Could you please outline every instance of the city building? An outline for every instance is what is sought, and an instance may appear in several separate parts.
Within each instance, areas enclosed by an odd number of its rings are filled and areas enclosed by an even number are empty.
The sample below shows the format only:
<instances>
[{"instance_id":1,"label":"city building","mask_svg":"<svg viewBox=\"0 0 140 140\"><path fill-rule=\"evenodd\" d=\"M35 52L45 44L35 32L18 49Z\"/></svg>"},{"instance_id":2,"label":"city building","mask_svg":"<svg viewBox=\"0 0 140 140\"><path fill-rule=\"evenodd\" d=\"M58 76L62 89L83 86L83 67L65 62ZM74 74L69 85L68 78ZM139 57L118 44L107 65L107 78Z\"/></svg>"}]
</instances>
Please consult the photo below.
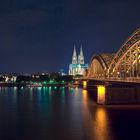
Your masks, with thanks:
<instances>
[{"instance_id":1,"label":"city building","mask_svg":"<svg viewBox=\"0 0 140 140\"><path fill-rule=\"evenodd\" d=\"M78 58L77 56L76 49L74 45L74 49L72 59L72 64L69 65L69 75L73 75L74 76L79 75L83 75L86 69L88 69L88 64L85 64L84 60L84 56L82 47L81 45L79 56L78 54Z\"/></svg>"}]
</instances>

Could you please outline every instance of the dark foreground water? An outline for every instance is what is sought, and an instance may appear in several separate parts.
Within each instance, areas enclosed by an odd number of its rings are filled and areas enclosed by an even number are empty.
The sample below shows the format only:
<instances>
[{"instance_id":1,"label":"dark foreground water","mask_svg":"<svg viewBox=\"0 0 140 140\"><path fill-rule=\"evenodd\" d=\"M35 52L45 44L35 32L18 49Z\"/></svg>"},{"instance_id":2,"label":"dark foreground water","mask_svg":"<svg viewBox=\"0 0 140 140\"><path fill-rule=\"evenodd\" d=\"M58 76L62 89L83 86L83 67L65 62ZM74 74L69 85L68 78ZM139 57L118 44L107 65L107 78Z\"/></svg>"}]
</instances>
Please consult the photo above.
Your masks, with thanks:
<instances>
[{"instance_id":1,"label":"dark foreground water","mask_svg":"<svg viewBox=\"0 0 140 140\"><path fill-rule=\"evenodd\" d=\"M25 88L21 89L13 88L1 88L0 91L0 140L135 140L140 139L140 106L136 105L132 106L97 106L92 97L92 90L89 94L86 90L78 89L70 89L61 88L57 89L47 88Z\"/></svg>"}]
</instances>

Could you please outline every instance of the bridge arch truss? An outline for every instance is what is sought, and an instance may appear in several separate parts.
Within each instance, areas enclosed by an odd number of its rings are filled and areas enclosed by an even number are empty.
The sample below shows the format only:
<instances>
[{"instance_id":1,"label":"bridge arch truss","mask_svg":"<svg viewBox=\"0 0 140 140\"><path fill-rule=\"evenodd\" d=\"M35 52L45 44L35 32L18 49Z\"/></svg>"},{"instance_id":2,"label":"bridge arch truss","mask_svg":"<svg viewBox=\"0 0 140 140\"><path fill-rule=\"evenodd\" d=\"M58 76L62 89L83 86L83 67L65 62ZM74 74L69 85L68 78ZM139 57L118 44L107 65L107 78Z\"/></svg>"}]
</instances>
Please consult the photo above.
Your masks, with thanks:
<instances>
[{"instance_id":1,"label":"bridge arch truss","mask_svg":"<svg viewBox=\"0 0 140 140\"><path fill-rule=\"evenodd\" d=\"M100 78L98 77L105 78L125 78L140 77L140 28L130 36L121 47L116 54L112 55L113 54L103 54L94 56L91 60L89 69L88 74L87 76L89 77Z\"/></svg>"}]
</instances>

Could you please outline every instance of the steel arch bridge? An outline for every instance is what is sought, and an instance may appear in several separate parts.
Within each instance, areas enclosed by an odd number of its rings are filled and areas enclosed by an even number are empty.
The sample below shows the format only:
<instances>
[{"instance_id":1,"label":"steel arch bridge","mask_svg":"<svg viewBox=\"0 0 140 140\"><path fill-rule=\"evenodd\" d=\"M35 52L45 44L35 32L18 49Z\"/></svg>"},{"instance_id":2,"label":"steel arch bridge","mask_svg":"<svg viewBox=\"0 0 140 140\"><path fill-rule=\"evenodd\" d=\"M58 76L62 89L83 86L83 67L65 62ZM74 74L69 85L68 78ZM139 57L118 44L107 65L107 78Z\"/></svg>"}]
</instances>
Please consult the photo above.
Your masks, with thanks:
<instances>
[{"instance_id":1,"label":"steel arch bridge","mask_svg":"<svg viewBox=\"0 0 140 140\"><path fill-rule=\"evenodd\" d=\"M88 71L87 77L94 78L103 78L125 79L136 78L140 77L140 28L134 32L124 43L120 48L116 54L101 54L95 55L92 57Z\"/></svg>"}]
</instances>

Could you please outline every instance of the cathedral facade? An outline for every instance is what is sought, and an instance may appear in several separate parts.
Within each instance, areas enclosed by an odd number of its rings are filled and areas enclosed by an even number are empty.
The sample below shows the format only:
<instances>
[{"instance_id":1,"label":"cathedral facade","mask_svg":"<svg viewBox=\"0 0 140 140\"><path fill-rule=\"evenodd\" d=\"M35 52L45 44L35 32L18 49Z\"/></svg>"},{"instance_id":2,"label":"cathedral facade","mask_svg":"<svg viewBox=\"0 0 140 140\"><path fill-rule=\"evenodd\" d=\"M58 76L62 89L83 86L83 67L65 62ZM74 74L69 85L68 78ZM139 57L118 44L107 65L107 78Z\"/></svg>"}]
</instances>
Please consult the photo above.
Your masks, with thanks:
<instances>
[{"instance_id":1,"label":"cathedral facade","mask_svg":"<svg viewBox=\"0 0 140 140\"><path fill-rule=\"evenodd\" d=\"M73 75L74 76L79 75L83 75L86 69L88 69L88 64L85 64L84 60L84 56L82 48L82 47L81 45L79 56L78 54L78 58L77 56L76 49L74 45L74 47L72 59L72 64L69 65L69 75Z\"/></svg>"}]
</instances>

